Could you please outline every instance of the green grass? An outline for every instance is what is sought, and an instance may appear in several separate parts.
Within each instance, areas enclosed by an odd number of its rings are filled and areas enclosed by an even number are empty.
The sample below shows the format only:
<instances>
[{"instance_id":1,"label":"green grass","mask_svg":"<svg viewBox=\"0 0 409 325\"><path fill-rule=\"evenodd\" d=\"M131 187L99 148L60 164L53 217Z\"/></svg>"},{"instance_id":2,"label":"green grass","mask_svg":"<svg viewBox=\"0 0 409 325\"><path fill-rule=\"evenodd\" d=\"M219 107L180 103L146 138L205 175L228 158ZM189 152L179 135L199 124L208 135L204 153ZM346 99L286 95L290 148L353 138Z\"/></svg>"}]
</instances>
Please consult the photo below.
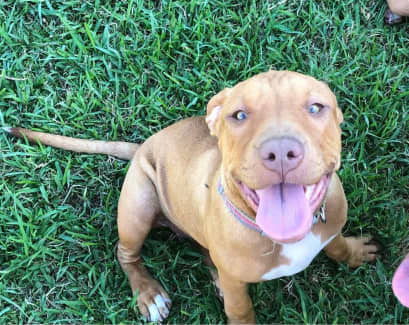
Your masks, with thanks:
<instances>
[{"instance_id":1,"label":"green grass","mask_svg":"<svg viewBox=\"0 0 409 325\"><path fill-rule=\"evenodd\" d=\"M383 26L383 14L386 7L383 0L306 1L157 1L3 0L0 4L0 126L19 126L76 137L140 142L171 123L189 116L203 114L206 103L219 89L271 68L295 70L326 81L336 94L344 112L343 137L343 164L340 173L350 207L345 234L372 233L383 246L382 259L372 265L365 265L355 270L335 263L322 254L303 273L250 287L259 323L409 323L409 312L396 302L390 288L392 273L409 249L409 86L408 23L392 27ZM134 310L130 289L116 259L116 207L127 163L110 157L78 154L41 146L31 145L0 133L0 323L133 323L141 321L140 314ZM166 230L153 232L145 246L146 265L168 291L173 301L169 323L220 323L226 320L201 257L190 243L179 240Z\"/></svg>"}]
</instances>

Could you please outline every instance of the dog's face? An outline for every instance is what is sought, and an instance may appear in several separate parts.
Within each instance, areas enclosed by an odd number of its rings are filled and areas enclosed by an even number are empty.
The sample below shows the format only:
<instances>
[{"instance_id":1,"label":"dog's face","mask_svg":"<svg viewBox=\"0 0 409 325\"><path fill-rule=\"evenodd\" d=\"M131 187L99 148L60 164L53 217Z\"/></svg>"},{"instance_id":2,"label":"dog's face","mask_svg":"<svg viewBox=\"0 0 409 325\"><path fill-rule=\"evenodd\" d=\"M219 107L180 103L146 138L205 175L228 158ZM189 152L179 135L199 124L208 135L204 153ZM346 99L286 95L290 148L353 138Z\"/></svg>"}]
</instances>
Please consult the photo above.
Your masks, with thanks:
<instances>
[{"instance_id":1,"label":"dog's face","mask_svg":"<svg viewBox=\"0 0 409 325\"><path fill-rule=\"evenodd\" d=\"M222 155L224 177L230 177L249 207L253 209L256 215L256 221L266 234L278 242L291 242L299 240L310 230L314 211L319 208L325 196L331 175L340 166L341 130L339 126L343 118L334 95L326 85L313 78L298 73L285 71L271 71L256 76L238 84L232 88L227 88L212 98L207 107L207 121L212 134L218 137Z\"/></svg>"}]
</instances>

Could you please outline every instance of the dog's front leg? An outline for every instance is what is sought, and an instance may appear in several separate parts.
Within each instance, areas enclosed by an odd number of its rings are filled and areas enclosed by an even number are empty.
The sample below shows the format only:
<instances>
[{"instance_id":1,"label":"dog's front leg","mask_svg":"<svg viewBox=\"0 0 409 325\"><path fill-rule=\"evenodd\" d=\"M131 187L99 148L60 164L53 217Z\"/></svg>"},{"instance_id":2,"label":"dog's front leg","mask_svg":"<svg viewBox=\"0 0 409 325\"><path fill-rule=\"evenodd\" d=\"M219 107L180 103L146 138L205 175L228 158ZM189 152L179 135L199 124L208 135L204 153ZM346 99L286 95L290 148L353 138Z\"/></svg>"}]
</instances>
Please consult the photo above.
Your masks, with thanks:
<instances>
[{"instance_id":1,"label":"dog's front leg","mask_svg":"<svg viewBox=\"0 0 409 325\"><path fill-rule=\"evenodd\" d=\"M224 302L225 311L228 318L228 324L244 324L255 323L255 314L252 303L251 299L248 293L248 284L233 278L231 275L222 271L219 271L219 279L221 288L223 292Z\"/></svg>"},{"instance_id":2,"label":"dog's front leg","mask_svg":"<svg viewBox=\"0 0 409 325\"><path fill-rule=\"evenodd\" d=\"M141 158L137 154L131 163L123 185L118 206L118 232L119 236L118 255L118 259L123 270L127 274L132 290L133 295L138 293L137 301L140 312L147 320L155 322L164 320L168 315L171 302L166 292L160 284L150 276L143 263L141 256L141 249L144 241L151 229L160 210L159 201L154 185L145 172L142 164L145 160Z\"/></svg>"}]
</instances>

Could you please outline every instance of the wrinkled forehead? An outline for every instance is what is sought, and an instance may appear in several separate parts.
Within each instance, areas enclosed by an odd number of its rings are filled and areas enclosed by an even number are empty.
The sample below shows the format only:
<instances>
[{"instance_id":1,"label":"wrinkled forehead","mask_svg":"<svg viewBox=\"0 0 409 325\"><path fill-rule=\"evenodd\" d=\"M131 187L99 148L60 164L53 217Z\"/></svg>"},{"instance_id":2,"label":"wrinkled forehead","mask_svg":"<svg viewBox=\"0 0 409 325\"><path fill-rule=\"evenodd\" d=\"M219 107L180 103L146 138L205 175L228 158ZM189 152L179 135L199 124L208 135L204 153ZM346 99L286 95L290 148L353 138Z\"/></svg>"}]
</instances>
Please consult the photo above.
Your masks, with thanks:
<instances>
[{"instance_id":1,"label":"wrinkled forehead","mask_svg":"<svg viewBox=\"0 0 409 325\"><path fill-rule=\"evenodd\" d=\"M335 106L337 105L335 96L326 84L308 76L293 72L283 71L272 71L258 75L238 84L233 88L231 93L227 102L227 106L245 106L251 109L257 109L257 107L274 106L274 107L303 106L314 103L318 103L329 106Z\"/></svg>"}]
</instances>

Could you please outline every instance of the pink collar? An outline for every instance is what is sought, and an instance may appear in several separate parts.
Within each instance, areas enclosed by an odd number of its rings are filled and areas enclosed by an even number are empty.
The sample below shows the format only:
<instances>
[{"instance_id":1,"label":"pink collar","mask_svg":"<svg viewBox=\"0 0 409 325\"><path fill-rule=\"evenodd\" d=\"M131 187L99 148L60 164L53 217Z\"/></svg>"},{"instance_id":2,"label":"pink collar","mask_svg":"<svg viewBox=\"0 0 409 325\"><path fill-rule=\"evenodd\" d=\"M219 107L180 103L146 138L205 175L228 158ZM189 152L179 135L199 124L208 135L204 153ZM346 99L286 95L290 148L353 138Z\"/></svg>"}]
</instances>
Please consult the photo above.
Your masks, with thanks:
<instances>
[{"instance_id":1,"label":"pink collar","mask_svg":"<svg viewBox=\"0 0 409 325\"><path fill-rule=\"evenodd\" d=\"M250 228L259 232L263 235L265 235L261 228L255 223L253 219L231 202L231 200L226 196L220 177L217 184L217 190L218 192L221 196L226 206L232 215L240 222L249 228Z\"/></svg>"},{"instance_id":2,"label":"pink collar","mask_svg":"<svg viewBox=\"0 0 409 325\"><path fill-rule=\"evenodd\" d=\"M249 216L243 211L235 205L233 203L226 195L220 177L217 184L217 189L230 213L241 223L249 228L257 231L263 235L263 236L267 236L262 230L255 222L254 219ZM313 224L321 220L321 222L326 223L325 210L325 205L326 201L325 199L319 210L317 214L314 215Z\"/></svg>"}]
</instances>

